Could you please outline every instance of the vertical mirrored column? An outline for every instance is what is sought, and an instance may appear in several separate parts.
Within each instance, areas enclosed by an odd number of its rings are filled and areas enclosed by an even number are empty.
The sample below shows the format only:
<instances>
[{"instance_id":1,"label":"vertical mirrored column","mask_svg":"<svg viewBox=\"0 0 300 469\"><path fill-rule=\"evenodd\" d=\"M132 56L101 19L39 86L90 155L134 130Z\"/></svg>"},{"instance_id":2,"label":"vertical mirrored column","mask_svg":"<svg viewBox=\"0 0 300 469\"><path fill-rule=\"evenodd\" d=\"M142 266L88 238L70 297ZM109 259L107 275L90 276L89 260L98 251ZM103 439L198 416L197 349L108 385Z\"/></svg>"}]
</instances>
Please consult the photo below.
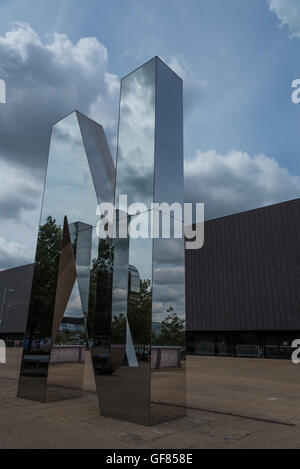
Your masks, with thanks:
<instances>
[{"instance_id":1,"label":"vertical mirrored column","mask_svg":"<svg viewBox=\"0 0 300 469\"><path fill-rule=\"evenodd\" d=\"M153 243L151 238L122 238L120 233L114 244L114 255L115 259L113 277L111 347L111 360L114 364L113 374L102 375L100 381L100 409L102 415L133 421L144 424L150 423L151 329L152 285L152 247ZM135 211L131 212L127 207L136 202L144 204L145 211L150 210L153 200L154 159L156 58L123 79L121 85L120 107L115 200L119 221L118 225L126 229L135 219Z\"/></svg>"},{"instance_id":2,"label":"vertical mirrored column","mask_svg":"<svg viewBox=\"0 0 300 469\"><path fill-rule=\"evenodd\" d=\"M113 275L111 350L122 350L124 354L122 362L111 374L102 375L100 383L100 406L102 415L149 425L181 415L185 412L185 369L184 364L185 334L184 249L183 239L152 239L151 234L151 222L154 217L152 203L183 201L182 101L182 82L165 64L156 57L124 78L121 87L115 202L130 228L130 239L126 240L119 237L114 244L115 265ZM180 215L178 223L183 224Z\"/></svg>"},{"instance_id":3,"label":"vertical mirrored column","mask_svg":"<svg viewBox=\"0 0 300 469\"><path fill-rule=\"evenodd\" d=\"M152 316L152 352L151 395L151 423L154 424L172 418L186 415L186 374L185 341L186 332L185 311L185 274L183 217L184 195L183 154L183 114L182 81L165 63L158 59L157 64L156 98L155 167L154 202L160 204L160 237L153 240L153 293ZM170 229L170 238L164 238L163 229ZM158 216L154 223L158 223Z\"/></svg>"}]
</instances>

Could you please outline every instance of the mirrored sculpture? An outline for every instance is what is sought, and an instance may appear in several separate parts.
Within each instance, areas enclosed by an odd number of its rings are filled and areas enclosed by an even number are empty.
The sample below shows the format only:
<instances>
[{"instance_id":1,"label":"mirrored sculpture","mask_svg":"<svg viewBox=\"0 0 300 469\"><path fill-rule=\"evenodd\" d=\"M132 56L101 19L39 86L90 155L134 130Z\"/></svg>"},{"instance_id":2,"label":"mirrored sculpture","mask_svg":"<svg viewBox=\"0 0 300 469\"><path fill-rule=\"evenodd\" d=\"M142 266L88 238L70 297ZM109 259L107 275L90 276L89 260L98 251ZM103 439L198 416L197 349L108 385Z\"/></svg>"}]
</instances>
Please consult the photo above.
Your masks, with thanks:
<instances>
[{"instance_id":1,"label":"mirrored sculpture","mask_svg":"<svg viewBox=\"0 0 300 469\"><path fill-rule=\"evenodd\" d=\"M95 227L99 218L96 214L97 204L104 201L113 203L114 189L114 166L102 127L79 112L75 111L54 125L52 131L38 238L33 280L19 384L18 396L39 401L47 401L80 396L82 392L85 357L87 343L86 320L90 301L92 310L97 293L95 275L99 261L99 251L109 250L108 240L98 240ZM95 318L91 312L91 322Z\"/></svg>"},{"instance_id":2,"label":"mirrored sculpture","mask_svg":"<svg viewBox=\"0 0 300 469\"><path fill-rule=\"evenodd\" d=\"M117 239L114 244L115 265L113 275L111 348L123 358L121 366L111 375L96 375L100 398L101 415L150 425L186 414L185 346L185 294L184 239L151 238L151 233L147 232L136 238ZM149 222L154 219L159 222L151 203L178 202L183 205L183 136L182 81L167 65L156 57L121 80L120 110L116 175L116 192L115 203L121 217L127 217L129 226L133 224L138 216L126 208L134 203L143 203L146 207L145 216ZM170 225L182 224L182 217L177 220L170 214ZM128 347L129 334L133 345L131 356ZM127 196L127 205L124 204L123 194Z\"/></svg>"},{"instance_id":3,"label":"mirrored sculpture","mask_svg":"<svg viewBox=\"0 0 300 469\"><path fill-rule=\"evenodd\" d=\"M101 415L151 425L176 417L184 416L186 412L185 347L185 296L184 237L174 237L174 225L183 225L182 216L172 211L167 212L171 233L168 239L160 235L153 237L152 229L159 234L161 210L151 204L183 204L183 134L182 81L160 58L156 57L122 79L121 85L116 177L114 167L102 127L78 112L74 112L53 126L38 239L34 274L19 384L18 396L40 401L77 397L81 393L86 348L91 355ZM116 238L98 239L96 227L99 217L96 212L97 203L115 201L118 229ZM131 232L141 224L141 216L132 204L144 204L144 229L136 236L127 237L119 234L121 225Z\"/></svg>"}]
</instances>

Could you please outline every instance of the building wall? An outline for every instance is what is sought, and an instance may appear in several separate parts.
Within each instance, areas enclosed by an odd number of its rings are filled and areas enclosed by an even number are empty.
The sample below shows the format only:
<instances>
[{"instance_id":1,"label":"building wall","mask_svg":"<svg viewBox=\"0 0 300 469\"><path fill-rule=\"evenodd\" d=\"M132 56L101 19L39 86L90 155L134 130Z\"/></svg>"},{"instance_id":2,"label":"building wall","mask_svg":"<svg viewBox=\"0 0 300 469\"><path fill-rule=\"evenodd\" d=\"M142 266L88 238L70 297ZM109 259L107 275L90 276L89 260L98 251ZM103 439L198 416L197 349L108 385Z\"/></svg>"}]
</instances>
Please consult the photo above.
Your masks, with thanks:
<instances>
[{"instance_id":1,"label":"building wall","mask_svg":"<svg viewBox=\"0 0 300 469\"><path fill-rule=\"evenodd\" d=\"M187 327L187 331L200 331L295 330L300 328L300 199L290 201L205 222L205 244L201 250L186 250Z\"/></svg>"},{"instance_id":2,"label":"building wall","mask_svg":"<svg viewBox=\"0 0 300 469\"><path fill-rule=\"evenodd\" d=\"M30 295L33 271L33 264L29 264L24 266L14 268L2 271L0 271L0 321L2 316L2 321L0 329L1 337L6 335L15 334L21 334L25 331L28 307ZM14 291L7 294L6 301L3 309L2 307L3 297L5 288L13 289Z\"/></svg>"}]
</instances>

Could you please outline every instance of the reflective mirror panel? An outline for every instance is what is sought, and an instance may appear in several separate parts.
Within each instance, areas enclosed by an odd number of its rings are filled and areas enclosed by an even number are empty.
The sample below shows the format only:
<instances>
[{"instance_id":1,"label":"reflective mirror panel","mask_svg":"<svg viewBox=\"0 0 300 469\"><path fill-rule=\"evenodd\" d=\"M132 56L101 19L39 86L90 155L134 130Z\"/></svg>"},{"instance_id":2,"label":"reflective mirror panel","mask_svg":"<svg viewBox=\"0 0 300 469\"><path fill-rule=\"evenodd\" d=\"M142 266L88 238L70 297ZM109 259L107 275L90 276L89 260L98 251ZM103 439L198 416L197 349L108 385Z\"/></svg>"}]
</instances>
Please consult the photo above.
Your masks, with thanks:
<instances>
[{"instance_id":1,"label":"reflective mirror panel","mask_svg":"<svg viewBox=\"0 0 300 469\"><path fill-rule=\"evenodd\" d=\"M132 229L141 232L139 237L131 236L129 240L117 239L114 244L115 261L113 273L111 360L117 365L107 373L102 370L102 376L95 380L99 382L101 414L142 424L149 425L185 414L185 302L184 279L184 252L183 239L170 239L154 240L150 237L153 214L151 203L156 202L183 201L182 104L182 84L180 79L165 65L157 57L122 79L116 178L116 205ZM146 205L143 218L146 224L140 227L140 220L134 208L128 206L134 203L142 203ZM127 195L127 205L118 199L122 195Z\"/></svg>"},{"instance_id":2,"label":"reflective mirror panel","mask_svg":"<svg viewBox=\"0 0 300 469\"><path fill-rule=\"evenodd\" d=\"M55 219L57 224L62 225L64 216L67 215L69 224L74 223L79 221L95 227L99 217L96 215L97 197L91 172L79 124L77 113L73 112L65 118L53 126L50 145L46 179L41 216L41 225L44 224L49 216Z\"/></svg>"},{"instance_id":3,"label":"reflective mirror panel","mask_svg":"<svg viewBox=\"0 0 300 469\"><path fill-rule=\"evenodd\" d=\"M36 261L19 387L19 396L42 401L60 399L78 396L82 387L87 332L101 414L148 425L183 415L185 411L185 317L184 250L183 239L174 239L171 227L171 239L153 239L150 235L154 213L151 202L183 202L182 97L182 82L159 58L154 58L122 80L121 90L115 199L119 224L140 232L136 237L98 240L96 229L98 218L96 213L97 201L113 201L114 172L103 128L75 111L53 127L37 248ZM143 203L144 221L149 220L142 228L136 207L127 208L132 203ZM168 215L172 227L175 221L172 210Z\"/></svg>"},{"instance_id":4,"label":"reflective mirror panel","mask_svg":"<svg viewBox=\"0 0 300 469\"><path fill-rule=\"evenodd\" d=\"M151 394L151 423L156 424L167 419L186 415L186 351L185 290L185 276L184 243L183 239L155 239L153 250L153 294L152 317Z\"/></svg>"},{"instance_id":5,"label":"reflective mirror panel","mask_svg":"<svg viewBox=\"0 0 300 469\"><path fill-rule=\"evenodd\" d=\"M98 201L113 201L114 175L113 166L102 127L79 113L74 112L53 126L38 239L32 288L19 384L18 396L39 401L60 399L79 396L82 385L85 354L87 344L86 333L86 315L90 302L95 301L93 275L98 256L99 241L94 228L99 218L96 212ZM101 199L102 192L107 199Z\"/></svg>"},{"instance_id":6,"label":"reflective mirror panel","mask_svg":"<svg viewBox=\"0 0 300 469\"><path fill-rule=\"evenodd\" d=\"M152 239L119 239L114 241L114 258L112 310L111 353L110 361L111 373L102 374L100 385L100 407L102 415L146 424L150 423L151 324L152 292ZM119 202L119 195L127 195L127 205L138 202L144 203L148 209L153 201L155 110L156 59L155 58L122 80L121 89L116 181L116 205L122 219L127 218L127 224L135 222L126 206ZM96 382L101 379L96 377Z\"/></svg>"},{"instance_id":7,"label":"reflective mirror panel","mask_svg":"<svg viewBox=\"0 0 300 469\"><path fill-rule=\"evenodd\" d=\"M118 206L119 195L127 195L128 205L138 202L145 203L150 210L150 205L153 200L154 154L155 122L155 93L156 59L153 59L124 78L121 83L120 109L116 177L116 207L127 212L127 207L122 206Z\"/></svg>"},{"instance_id":8,"label":"reflective mirror panel","mask_svg":"<svg viewBox=\"0 0 300 469\"><path fill-rule=\"evenodd\" d=\"M155 141L155 174L154 201L159 203L164 202L171 204L174 202L184 203L184 177L183 172L184 168L183 153L183 98L182 81L165 63L158 59L157 64L156 114Z\"/></svg>"},{"instance_id":9,"label":"reflective mirror panel","mask_svg":"<svg viewBox=\"0 0 300 469\"><path fill-rule=\"evenodd\" d=\"M183 232L183 214L169 211L166 218L170 225L170 239L154 239L153 246L153 294L152 317L151 390L151 424L155 424L172 418L186 415L186 355L185 342L186 330L184 238L174 239L174 225L180 223ZM183 136L182 81L165 63L157 59L156 118L155 147L155 173L154 200L159 203L166 202L170 205L177 201L183 208L184 198L183 169Z\"/></svg>"},{"instance_id":10,"label":"reflective mirror panel","mask_svg":"<svg viewBox=\"0 0 300 469\"><path fill-rule=\"evenodd\" d=\"M96 383L99 387L101 415L123 419L145 424L149 422L150 390L150 355L151 333L151 319L152 271L146 267L151 265L152 255L152 240L147 238L142 240L130 240L128 250L128 240L117 240L115 244L115 262L113 276L112 317L111 328L110 355L102 367L97 370L95 376ZM122 251L121 243L126 248Z\"/></svg>"}]
</instances>

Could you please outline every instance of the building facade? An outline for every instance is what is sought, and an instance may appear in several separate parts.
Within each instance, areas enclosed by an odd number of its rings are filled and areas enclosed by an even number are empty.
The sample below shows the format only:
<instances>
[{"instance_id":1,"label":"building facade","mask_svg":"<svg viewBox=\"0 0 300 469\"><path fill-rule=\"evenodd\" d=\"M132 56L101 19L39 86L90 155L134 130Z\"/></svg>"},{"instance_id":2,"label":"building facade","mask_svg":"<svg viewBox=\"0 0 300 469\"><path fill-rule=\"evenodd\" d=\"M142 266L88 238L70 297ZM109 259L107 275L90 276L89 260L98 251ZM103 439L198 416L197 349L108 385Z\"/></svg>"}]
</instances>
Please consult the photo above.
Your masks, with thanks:
<instances>
[{"instance_id":1,"label":"building facade","mask_svg":"<svg viewBox=\"0 0 300 469\"><path fill-rule=\"evenodd\" d=\"M30 295L33 271L33 264L30 264L1 271L0 272L0 338L6 341L7 345L16 340L22 340L26 325L26 321Z\"/></svg>"},{"instance_id":2,"label":"building facade","mask_svg":"<svg viewBox=\"0 0 300 469\"><path fill-rule=\"evenodd\" d=\"M205 243L202 249L186 251L187 320L188 340L188 352L195 354L228 355L290 358L290 346L293 339L300 337L300 292L299 288L300 272L300 199L289 201L212 220L205 222Z\"/></svg>"}]
</instances>

